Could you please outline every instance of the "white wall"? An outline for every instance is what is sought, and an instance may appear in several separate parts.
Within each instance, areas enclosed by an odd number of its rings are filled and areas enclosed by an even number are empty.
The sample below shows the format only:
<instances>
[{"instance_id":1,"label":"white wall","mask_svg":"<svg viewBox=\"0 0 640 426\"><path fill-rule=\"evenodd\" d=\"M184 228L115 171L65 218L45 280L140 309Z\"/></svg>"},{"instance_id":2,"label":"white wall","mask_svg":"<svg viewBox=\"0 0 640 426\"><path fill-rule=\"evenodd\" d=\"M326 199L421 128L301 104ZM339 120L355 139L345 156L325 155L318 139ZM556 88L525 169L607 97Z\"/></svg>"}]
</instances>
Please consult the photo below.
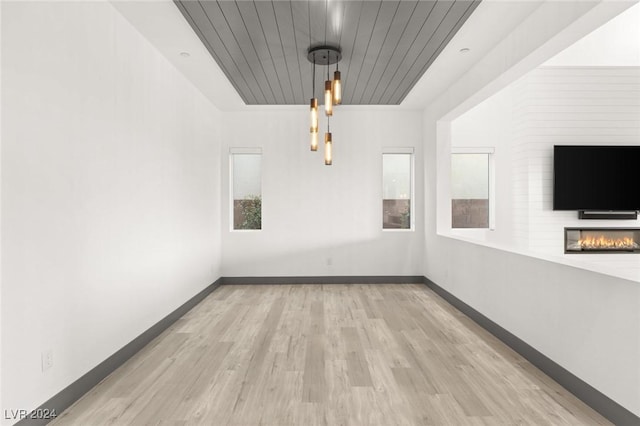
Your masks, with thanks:
<instances>
[{"instance_id":1,"label":"white wall","mask_svg":"<svg viewBox=\"0 0 640 426\"><path fill-rule=\"evenodd\" d=\"M261 231L230 231L228 188L228 161L223 160L223 276L313 276L336 275L417 275L421 273L422 231L420 218L415 231L382 231L382 147L415 147L417 209L415 217L422 218L422 185L421 114L417 111L394 109L337 107L331 122L333 141L333 166L324 166L324 146L314 153L309 151L308 112L306 108L286 109L270 108L223 114L223 157L228 155L229 147L262 147L262 161L263 227ZM323 119L320 128L326 128Z\"/></svg>"},{"instance_id":2,"label":"white wall","mask_svg":"<svg viewBox=\"0 0 640 426\"><path fill-rule=\"evenodd\" d=\"M2 2L2 156L1 161L2 301L2 409L34 409L220 277L219 152L216 109L107 2ZM41 372L41 352L48 350L53 352L53 368Z\"/></svg>"},{"instance_id":3,"label":"white wall","mask_svg":"<svg viewBox=\"0 0 640 426\"><path fill-rule=\"evenodd\" d=\"M425 242L424 274L439 285L635 414L640 415L640 289L638 282L609 276L438 234L441 219L437 215L438 207L449 202L444 190L449 187L449 181L440 179L448 174L447 159L451 149L450 121L556 53L572 39L576 40L629 6L618 2L586 3L550 2L544 4L489 54L425 110L423 125L425 157ZM565 7L564 11L560 13L553 9ZM544 30L529 32L530 27Z\"/></svg>"},{"instance_id":4,"label":"white wall","mask_svg":"<svg viewBox=\"0 0 640 426\"><path fill-rule=\"evenodd\" d=\"M640 66L640 2L635 4L571 46L545 62L544 66Z\"/></svg>"}]
</instances>

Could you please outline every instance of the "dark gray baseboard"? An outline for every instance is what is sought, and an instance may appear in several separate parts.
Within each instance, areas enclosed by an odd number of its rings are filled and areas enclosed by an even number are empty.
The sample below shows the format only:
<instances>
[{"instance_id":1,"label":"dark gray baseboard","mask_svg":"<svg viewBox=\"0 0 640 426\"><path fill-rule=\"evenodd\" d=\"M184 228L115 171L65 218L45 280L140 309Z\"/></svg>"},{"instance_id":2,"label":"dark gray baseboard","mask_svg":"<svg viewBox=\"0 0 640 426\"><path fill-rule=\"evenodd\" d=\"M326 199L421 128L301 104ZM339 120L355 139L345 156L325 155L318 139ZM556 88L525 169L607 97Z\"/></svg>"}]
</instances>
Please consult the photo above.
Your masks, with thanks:
<instances>
[{"instance_id":1,"label":"dark gray baseboard","mask_svg":"<svg viewBox=\"0 0 640 426\"><path fill-rule=\"evenodd\" d=\"M492 334L574 395L617 426L625 426L640 425L640 418L567 370L519 338L508 331L430 280L424 276L424 283L436 293L483 328Z\"/></svg>"},{"instance_id":2,"label":"dark gray baseboard","mask_svg":"<svg viewBox=\"0 0 640 426\"><path fill-rule=\"evenodd\" d=\"M269 284L389 284L412 283L423 283L424 276L302 276L294 277L289 276L285 277L222 277L222 285Z\"/></svg>"},{"instance_id":3,"label":"dark gray baseboard","mask_svg":"<svg viewBox=\"0 0 640 426\"><path fill-rule=\"evenodd\" d=\"M222 280L218 279L144 332L122 348L37 408L34 412L52 413L52 409L58 416L66 409L129 359L200 302L216 288L220 285ZM28 426L45 425L53 419L35 419L23 418L15 426Z\"/></svg>"}]
</instances>

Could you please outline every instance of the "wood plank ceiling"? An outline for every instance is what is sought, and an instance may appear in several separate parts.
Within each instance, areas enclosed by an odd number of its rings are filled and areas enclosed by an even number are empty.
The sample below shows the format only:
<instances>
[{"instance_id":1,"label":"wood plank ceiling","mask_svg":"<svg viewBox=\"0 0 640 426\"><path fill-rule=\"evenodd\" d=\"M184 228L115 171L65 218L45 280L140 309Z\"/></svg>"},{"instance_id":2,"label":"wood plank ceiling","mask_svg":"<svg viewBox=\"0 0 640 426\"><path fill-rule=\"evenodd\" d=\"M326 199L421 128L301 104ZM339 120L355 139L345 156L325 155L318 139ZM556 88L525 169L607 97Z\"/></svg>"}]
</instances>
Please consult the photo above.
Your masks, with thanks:
<instances>
[{"instance_id":1,"label":"wood plank ceiling","mask_svg":"<svg viewBox=\"0 0 640 426\"><path fill-rule=\"evenodd\" d=\"M399 104L478 5L480 0L420 0L416 1L299 0L284 1L278 0L239 0L175 0L179 9L238 92L247 105L261 105L308 104L311 97L313 66L307 59L308 47L327 44L339 46L343 57L338 66L342 76L343 92L343 104L370 105ZM322 102L322 92L327 74L327 66L316 66L315 96ZM330 68L331 79L335 68L333 64Z\"/></svg>"}]
</instances>

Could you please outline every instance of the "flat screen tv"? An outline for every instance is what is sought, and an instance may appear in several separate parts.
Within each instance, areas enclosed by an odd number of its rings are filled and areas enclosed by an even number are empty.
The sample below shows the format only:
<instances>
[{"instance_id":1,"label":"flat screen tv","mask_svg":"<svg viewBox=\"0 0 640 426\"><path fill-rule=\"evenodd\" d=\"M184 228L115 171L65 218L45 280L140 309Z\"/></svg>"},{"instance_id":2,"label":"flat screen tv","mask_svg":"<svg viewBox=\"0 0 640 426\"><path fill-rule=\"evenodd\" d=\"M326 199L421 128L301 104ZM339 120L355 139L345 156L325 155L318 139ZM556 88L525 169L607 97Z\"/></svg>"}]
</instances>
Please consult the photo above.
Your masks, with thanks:
<instances>
[{"instance_id":1,"label":"flat screen tv","mask_svg":"<svg viewBox=\"0 0 640 426\"><path fill-rule=\"evenodd\" d=\"M610 211L640 211L640 146L561 146L555 145L554 150L553 210Z\"/></svg>"}]
</instances>

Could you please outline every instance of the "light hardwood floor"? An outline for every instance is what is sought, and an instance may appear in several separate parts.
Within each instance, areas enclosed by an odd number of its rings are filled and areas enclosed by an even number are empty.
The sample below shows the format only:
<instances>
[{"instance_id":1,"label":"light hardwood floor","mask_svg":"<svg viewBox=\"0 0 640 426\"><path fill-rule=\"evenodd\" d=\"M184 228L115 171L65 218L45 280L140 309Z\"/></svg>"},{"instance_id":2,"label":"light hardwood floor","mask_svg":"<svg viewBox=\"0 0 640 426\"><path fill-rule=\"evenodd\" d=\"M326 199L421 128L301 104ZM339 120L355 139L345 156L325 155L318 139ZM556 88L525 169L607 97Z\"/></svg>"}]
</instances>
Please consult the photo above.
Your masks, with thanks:
<instances>
[{"instance_id":1,"label":"light hardwood floor","mask_svg":"<svg viewBox=\"0 0 640 426\"><path fill-rule=\"evenodd\" d=\"M610 424L602 417L421 284L370 285L274 285L221 287L67 410L52 424L59 425L147 425L151 424L254 425L571 425Z\"/></svg>"}]
</instances>

